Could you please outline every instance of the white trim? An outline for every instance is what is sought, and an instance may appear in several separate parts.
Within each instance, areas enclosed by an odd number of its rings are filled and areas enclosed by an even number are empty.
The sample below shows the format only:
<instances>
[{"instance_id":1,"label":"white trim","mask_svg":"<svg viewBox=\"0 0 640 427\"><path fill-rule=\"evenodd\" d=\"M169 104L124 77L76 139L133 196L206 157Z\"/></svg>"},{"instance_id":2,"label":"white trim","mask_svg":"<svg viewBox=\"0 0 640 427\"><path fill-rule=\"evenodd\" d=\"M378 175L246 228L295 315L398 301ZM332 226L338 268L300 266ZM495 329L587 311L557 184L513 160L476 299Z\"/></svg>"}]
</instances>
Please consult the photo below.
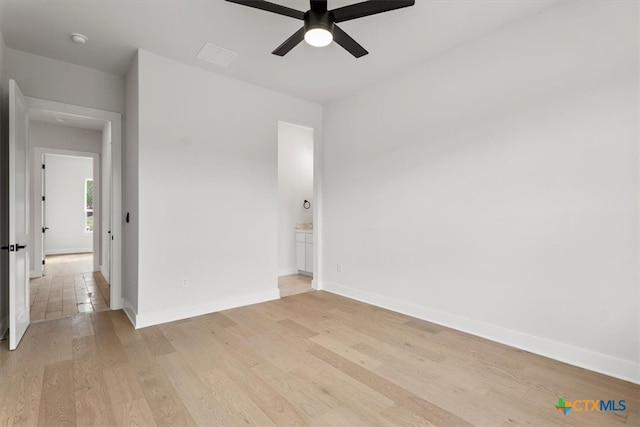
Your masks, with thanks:
<instances>
[{"instance_id":1,"label":"white trim","mask_svg":"<svg viewBox=\"0 0 640 427\"><path fill-rule=\"evenodd\" d=\"M101 218L103 213L100 201L102 184L101 179L102 173L101 154L93 151L70 150L35 146L31 148L32 152L31 160L33 165L32 172L34 193L31 198L34 207L38 206L37 212L34 216L35 222L33 229L35 234L39 232L43 226L41 193L42 194L43 169L38 166L44 159L44 155L51 155L84 158L92 160L92 178L94 182L94 198L98 199L94 204L94 222L98 224L97 227L94 223L94 232L88 233L93 235L91 248L74 248L56 249L43 252L41 236L34 235L34 242L33 249L35 252L34 259L37 265L32 266L38 271L35 277L42 277L42 273L43 269L41 264L40 253L46 252L45 255L81 253L93 253L93 271L98 271L100 253L102 230L102 223Z\"/></svg>"},{"instance_id":2,"label":"white trim","mask_svg":"<svg viewBox=\"0 0 640 427\"><path fill-rule=\"evenodd\" d=\"M120 113L52 101L38 98L26 97L28 104L32 110L50 111L101 120L111 123L111 186L112 194L110 214L111 222L111 234L112 240L110 285L111 293L110 298L112 310L122 309L122 251L123 233L122 196L122 117Z\"/></svg>"},{"instance_id":3,"label":"white trim","mask_svg":"<svg viewBox=\"0 0 640 427\"><path fill-rule=\"evenodd\" d=\"M312 207L313 211L313 269L312 288L317 290L321 285L323 277L323 250L324 244L323 231L324 227L323 218L323 157L323 126L319 125L316 129L314 127L313 140L313 203Z\"/></svg>"},{"instance_id":4,"label":"white trim","mask_svg":"<svg viewBox=\"0 0 640 427\"><path fill-rule=\"evenodd\" d=\"M81 248L71 248L51 249L45 251L45 255L55 255L76 254L86 254L91 253L93 256L94 254L92 247L85 247ZM98 271L98 266L94 265L94 271Z\"/></svg>"},{"instance_id":5,"label":"white trim","mask_svg":"<svg viewBox=\"0 0 640 427\"><path fill-rule=\"evenodd\" d=\"M315 132L315 130L313 126L312 125L308 125L297 123L290 122L290 121L279 120L277 121L278 125L282 124L286 125L305 130Z\"/></svg>"},{"instance_id":6,"label":"white trim","mask_svg":"<svg viewBox=\"0 0 640 427\"><path fill-rule=\"evenodd\" d=\"M331 282L321 282L320 288L326 291L414 317L441 325L543 356L610 376L635 383L640 385L640 364L544 338L474 320L409 302L397 300L392 298L355 289Z\"/></svg>"},{"instance_id":7,"label":"white trim","mask_svg":"<svg viewBox=\"0 0 640 427\"><path fill-rule=\"evenodd\" d=\"M138 313L135 319L134 325L136 329L193 317L225 310L260 303L276 300L280 298L278 288L267 292L256 293L244 296L221 299L187 307L179 307L172 309L156 312Z\"/></svg>"},{"instance_id":8,"label":"white trim","mask_svg":"<svg viewBox=\"0 0 640 427\"><path fill-rule=\"evenodd\" d=\"M123 309L125 313L129 319L134 328L137 328L136 324L137 318L137 314L135 310L128 300L124 299L123 298L122 305Z\"/></svg>"},{"instance_id":9,"label":"white trim","mask_svg":"<svg viewBox=\"0 0 640 427\"><path fill-rule=\"evenodd\" d=\"M323 133L322 120L316 125L305 124L289 120L277 120L276 135L278 131L277 128L280 123L312 131L313 135L313 193L312 204L313 232L314 236L313 243L313 268L314 272L309 274L313 276L315 280L312 281L312 288L317 290L316 283L322 279L322 274L323 259L322 255L323 239L323 221L322 210L323 200L322 195L323 165L322 161L323 157L322 149ZM290 274L299 274L296 268L296 272ZM279 273L279 276L284 274Z\"/></svg>"}]
</instances>

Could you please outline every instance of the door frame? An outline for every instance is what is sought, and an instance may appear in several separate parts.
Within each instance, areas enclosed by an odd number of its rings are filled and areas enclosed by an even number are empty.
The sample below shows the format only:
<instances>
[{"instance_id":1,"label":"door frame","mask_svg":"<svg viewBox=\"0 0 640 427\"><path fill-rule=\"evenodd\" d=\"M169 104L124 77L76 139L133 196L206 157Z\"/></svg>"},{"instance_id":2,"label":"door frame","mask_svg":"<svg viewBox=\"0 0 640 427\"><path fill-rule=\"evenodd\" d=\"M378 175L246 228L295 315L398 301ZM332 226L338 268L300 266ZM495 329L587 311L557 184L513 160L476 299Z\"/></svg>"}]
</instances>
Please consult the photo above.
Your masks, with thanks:
<instances>
[{"instance_id":1,"label":"door frame","mask_svg":"<svg viewBox=\"0 0 640 427\"><path fill-rule=\"evenodd\" d=\"M123 240L122 235L123 226L122 201L122 115L118 113L70 104L30 97L26 97L30 110L39 110L101 120L110 125L111 148L110 165L111 196L109 201L111 206L104 206L102 210L103 215L107 215L110 223L110 230L102 230L102 239L110 239L110 258L109 262L110 268L110 306L112 310L123 308L122 289L122 257L123 249L122 244ZM103 163L105 156L101 156L101 160ZM102 164L100 169L105 166Z\"/></svg>"},{"instance_id":2,"label":"door frame","mask_svg":"<svg viewBox=\"0 0 640 427\"><path fill-rule=\"evenodd\" d=\"M42 217L42 203L47 201L41 199L43 187L43 176L47 171L38 166L38 162L42 162L45 154L85 158L92 158L92 177L95 183L94 194L94 233L92 245L93 257L93 271L100 271L101 263L101 256L102 238L105 233L102 227L102 220L103 212L107 207L102 207L102 172L101 157L99 153L42 147L31 147L33 151L31 158L32 163L33 179L31 188L33 192L31 199L32 206L37 206L41 209L33 209L35 219L33 230L34 235L40 231L45 225L45 218ZM42 276L42 264L36 265L43 260L39 258L44 252L42 238L38 239L35 235L33 241L33 258L36 263L32 268L30 274L31 278Z\"/></svg>"},{"instance_id":3,"label":"door frame","mask_svg":"<svg viewBox=\"0 0 640 427\"><path fill-rule=\"evenodd\" d=\"M312 205L313 241L312 245L313 249L312 261L313 265L312 279L311 283L312 289L317 290L321 289L321 242L322 221L320 208L321 202L321 158L320 153L321 147L320 143L321 137L320 138L321 129L317 126L289 120L279 119L276 123L276 132L277 158L280 148L280 126L283 125L301 128L312 131L313 159L313 184ZM278 241L280 234L280 215L278 215ZM282 275L295 274L285 272L282 274L278 270L278 278ZM298 251L294 246L294 253ZM295 231L293 237L295 242ZM278 174L278 164L276 170Z\"/></svg>"}]
</instances>

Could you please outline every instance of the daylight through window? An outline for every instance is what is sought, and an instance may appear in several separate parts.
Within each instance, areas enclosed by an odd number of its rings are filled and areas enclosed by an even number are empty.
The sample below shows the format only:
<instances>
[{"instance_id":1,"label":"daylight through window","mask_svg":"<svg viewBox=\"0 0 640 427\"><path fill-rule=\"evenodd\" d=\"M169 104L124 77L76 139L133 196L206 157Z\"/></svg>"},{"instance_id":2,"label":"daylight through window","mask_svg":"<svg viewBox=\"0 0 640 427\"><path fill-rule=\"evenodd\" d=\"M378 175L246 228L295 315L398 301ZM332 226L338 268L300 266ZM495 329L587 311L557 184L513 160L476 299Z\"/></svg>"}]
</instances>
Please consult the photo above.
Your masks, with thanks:
<instances>
[{"instance_id":1,"label":"daylight through window","mask_svg":"<svg viewBox=\"0 0 640 427\"><path fill-rule=\"evenodd\" d=\"M94 184L93 179L85 179L85 232L93 232L93 214L94 192Z\"/></svg>"}]
</instances>

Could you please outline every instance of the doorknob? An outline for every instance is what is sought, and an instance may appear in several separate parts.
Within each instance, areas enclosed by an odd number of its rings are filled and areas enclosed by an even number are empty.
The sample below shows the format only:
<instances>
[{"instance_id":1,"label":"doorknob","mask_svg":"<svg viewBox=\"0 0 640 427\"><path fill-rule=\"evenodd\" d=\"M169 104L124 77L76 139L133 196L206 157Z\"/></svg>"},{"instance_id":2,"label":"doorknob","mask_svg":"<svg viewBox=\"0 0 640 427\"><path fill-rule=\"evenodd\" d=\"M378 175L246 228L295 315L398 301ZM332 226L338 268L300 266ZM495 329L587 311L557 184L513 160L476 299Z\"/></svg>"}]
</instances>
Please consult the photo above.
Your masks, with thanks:
<instances>
[{"instance_id":1,"label":"doorknob","mask_svg":"<svg viewBox=\"0 0 640 427\"><path fill-rule=\"evenodd\" d=\"M45 233L47 229L48 231L49 229L49 227L42 227L42 232Z\"/></svg>"},{"instance_id":2,"label":"doorknob","mask_svg":"<svg viewBox=\"0 0 640 427\"><path fill-rule=\"evenodd\" d=\"M26 245L24 245L16 244L15 247L15 251L17 252L21 249L25 249L26 247Z\"/></svg>"},{"instance_id":3,"label":"doorknob","mask_svg":"<svg viewBox=\"0 0 640 427\"><path fill-rule=\"evenodd\" d=\"M14 252L15 248L15 246L13 245L9 245L5 246L2 246L0 249L2 250L6 250L10 252Z\"/></svg>"}]
</instances>

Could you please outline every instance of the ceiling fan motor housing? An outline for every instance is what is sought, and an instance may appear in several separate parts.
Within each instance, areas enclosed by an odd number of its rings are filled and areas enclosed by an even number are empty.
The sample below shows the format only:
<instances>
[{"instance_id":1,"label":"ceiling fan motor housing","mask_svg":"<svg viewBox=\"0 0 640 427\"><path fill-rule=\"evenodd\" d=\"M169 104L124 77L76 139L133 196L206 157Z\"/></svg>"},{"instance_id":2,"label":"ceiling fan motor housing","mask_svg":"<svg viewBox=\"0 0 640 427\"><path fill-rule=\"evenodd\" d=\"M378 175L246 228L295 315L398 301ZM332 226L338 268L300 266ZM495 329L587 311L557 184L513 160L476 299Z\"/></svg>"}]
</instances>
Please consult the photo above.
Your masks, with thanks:
<instances>
[{"instance_id":1,"label":"ceiling fan motor housing","mask_svg":"<svg viewBox=\"0 0 640 427\"><path fill-rule=\"evenodd\" d=\"M329 31L332 35L333 33L334 20L329 11L320 12L312 10L308 10L304 15L304 26L305 32L310 30L319 28Z\"/></svg>"}]
</instances>

